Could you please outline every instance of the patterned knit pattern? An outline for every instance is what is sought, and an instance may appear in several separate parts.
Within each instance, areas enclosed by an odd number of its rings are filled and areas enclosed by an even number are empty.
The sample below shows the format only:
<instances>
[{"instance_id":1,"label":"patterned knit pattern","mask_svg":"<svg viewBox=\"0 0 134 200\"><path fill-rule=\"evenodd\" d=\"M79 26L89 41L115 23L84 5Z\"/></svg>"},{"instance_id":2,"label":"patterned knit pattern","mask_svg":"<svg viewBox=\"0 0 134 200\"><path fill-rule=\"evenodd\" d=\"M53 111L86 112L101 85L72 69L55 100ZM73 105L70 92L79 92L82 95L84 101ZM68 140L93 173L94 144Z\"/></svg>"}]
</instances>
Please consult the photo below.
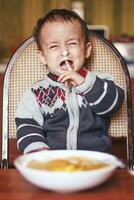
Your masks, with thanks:
<instances>
[{"instance_id":1,"label":"patterned knit pattern","mask_svg":"<svg viewBox=\"0 0 134 200\"><path fill-rule=\"evenodd\" d=\"M40 106L43 104L48 105L46 106L52 107L55 103L57 99L58 98L59 98L63 101L65 101L65 91L64 93L63 89L49 85L48 88L43 88L41 85L39 88L35 89L33 88L31 89L32 91L35 95L38 102Z\"/></svg>"}]
</instances>

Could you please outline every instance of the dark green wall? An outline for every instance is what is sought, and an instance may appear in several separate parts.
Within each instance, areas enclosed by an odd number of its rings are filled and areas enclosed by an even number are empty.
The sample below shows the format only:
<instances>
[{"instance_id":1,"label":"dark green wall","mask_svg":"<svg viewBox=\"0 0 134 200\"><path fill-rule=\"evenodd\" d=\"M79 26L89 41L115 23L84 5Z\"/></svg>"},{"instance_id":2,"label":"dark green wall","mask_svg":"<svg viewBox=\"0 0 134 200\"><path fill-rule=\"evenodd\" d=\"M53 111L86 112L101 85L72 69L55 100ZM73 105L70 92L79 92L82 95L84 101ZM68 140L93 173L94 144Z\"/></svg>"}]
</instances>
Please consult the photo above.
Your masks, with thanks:
<instances>
[{"instance_id":1,"label":"dark green wall","mask_svg":"<svg viewBox=\"0 0 134 200\"><path fill-rule=\"evenodd\" d=\"M4 56L8 56L16 44L17 43L21 40L22 34L22 1L20 0L0 0L0 52L0 57L2 57L2 54L7 54ZM9 47L12 47L12 49L9 49ZM3 52L1 49L3 48Z\"/></svg>"}]
</instances>

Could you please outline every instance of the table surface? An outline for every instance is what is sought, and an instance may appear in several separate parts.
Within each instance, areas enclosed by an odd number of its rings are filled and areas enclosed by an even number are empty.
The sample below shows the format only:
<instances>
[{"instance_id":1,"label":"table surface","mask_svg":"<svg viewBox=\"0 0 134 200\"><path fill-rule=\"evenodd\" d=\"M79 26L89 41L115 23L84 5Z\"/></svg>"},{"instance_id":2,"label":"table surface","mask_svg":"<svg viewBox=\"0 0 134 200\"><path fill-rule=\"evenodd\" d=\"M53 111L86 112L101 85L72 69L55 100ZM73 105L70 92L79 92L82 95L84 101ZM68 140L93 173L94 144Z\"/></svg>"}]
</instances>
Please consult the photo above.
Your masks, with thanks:
<instances>
[{"instance_id":1,"label":"table surface","mask_svg":"<svg viewBox=\"0 0 134 200\"><path fill-rule=\"evenodd\" d=\"M128 170L116 170L116 171L110 179L102 185L99 186L93 189L83 191L83 192L72 193L68 194L63 194L50 191L39 188L31 184L24 179L19 173L16 169L10 169L6 170L0 170L0 199L3 200L34 200L68 200L120 200L133 200L134 198L134 176L130 175L127 171Z\"/></svg>"}]
</instances>

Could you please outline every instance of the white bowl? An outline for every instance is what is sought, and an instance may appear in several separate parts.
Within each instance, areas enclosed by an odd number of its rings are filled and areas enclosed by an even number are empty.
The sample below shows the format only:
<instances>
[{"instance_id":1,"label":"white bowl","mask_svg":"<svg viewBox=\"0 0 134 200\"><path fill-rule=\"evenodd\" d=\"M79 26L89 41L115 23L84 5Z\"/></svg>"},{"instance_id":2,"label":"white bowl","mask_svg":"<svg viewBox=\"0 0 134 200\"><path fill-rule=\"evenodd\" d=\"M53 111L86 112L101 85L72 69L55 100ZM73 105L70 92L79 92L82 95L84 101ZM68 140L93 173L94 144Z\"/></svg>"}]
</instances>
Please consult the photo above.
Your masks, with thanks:
<instances>
[{"instance_id":1,"label":"white bowl","mask_svg":"<svg viewBox=\"0 0 134 200\"><path fill-rule=\"evenodd\" d=\"M42 188L51 190L59 192L64 192L66 193L71 192L75 192L95 187L105 182L113 173L117 167L122 167L123 165L116 157L109 154L92 151L74 150L55 150L51 151L42 151L25 155L19 156L19 157L15 159L14 164L18 170L26 180L27 180L33 184ZM54 159L71 157L73 156L84 157L97 160L101 162L105 162L110 164L106 167L98 169L85 171L75 172L62 172L50 171L28 168L27 165L28 162L34 159L40 161L44 161L46 162Z\"/></svg>"}]
</instances>

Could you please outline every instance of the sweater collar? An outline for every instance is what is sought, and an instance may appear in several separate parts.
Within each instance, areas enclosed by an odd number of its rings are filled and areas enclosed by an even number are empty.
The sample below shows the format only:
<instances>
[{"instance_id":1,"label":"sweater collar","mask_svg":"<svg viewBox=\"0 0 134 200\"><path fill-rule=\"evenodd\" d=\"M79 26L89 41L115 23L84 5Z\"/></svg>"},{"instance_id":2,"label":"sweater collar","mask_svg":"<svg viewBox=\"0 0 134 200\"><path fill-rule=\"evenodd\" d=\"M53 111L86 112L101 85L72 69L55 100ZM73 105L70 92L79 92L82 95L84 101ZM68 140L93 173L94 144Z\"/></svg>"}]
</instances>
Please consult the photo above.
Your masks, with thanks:
<instances>
[{"instance_id":1,"label":"sweater collar","mask_svg":"<svg viewBox=\"0 0 134 200\"><path fill-rule=\"evenodd\" d=\"M47 76L51 79L57 82L59 76L54 74L50 72L49 72ZM85 78L87 74L87 69L83 68L84 69L80 69L79 74Z\"/></svg>"}]
</instances>

